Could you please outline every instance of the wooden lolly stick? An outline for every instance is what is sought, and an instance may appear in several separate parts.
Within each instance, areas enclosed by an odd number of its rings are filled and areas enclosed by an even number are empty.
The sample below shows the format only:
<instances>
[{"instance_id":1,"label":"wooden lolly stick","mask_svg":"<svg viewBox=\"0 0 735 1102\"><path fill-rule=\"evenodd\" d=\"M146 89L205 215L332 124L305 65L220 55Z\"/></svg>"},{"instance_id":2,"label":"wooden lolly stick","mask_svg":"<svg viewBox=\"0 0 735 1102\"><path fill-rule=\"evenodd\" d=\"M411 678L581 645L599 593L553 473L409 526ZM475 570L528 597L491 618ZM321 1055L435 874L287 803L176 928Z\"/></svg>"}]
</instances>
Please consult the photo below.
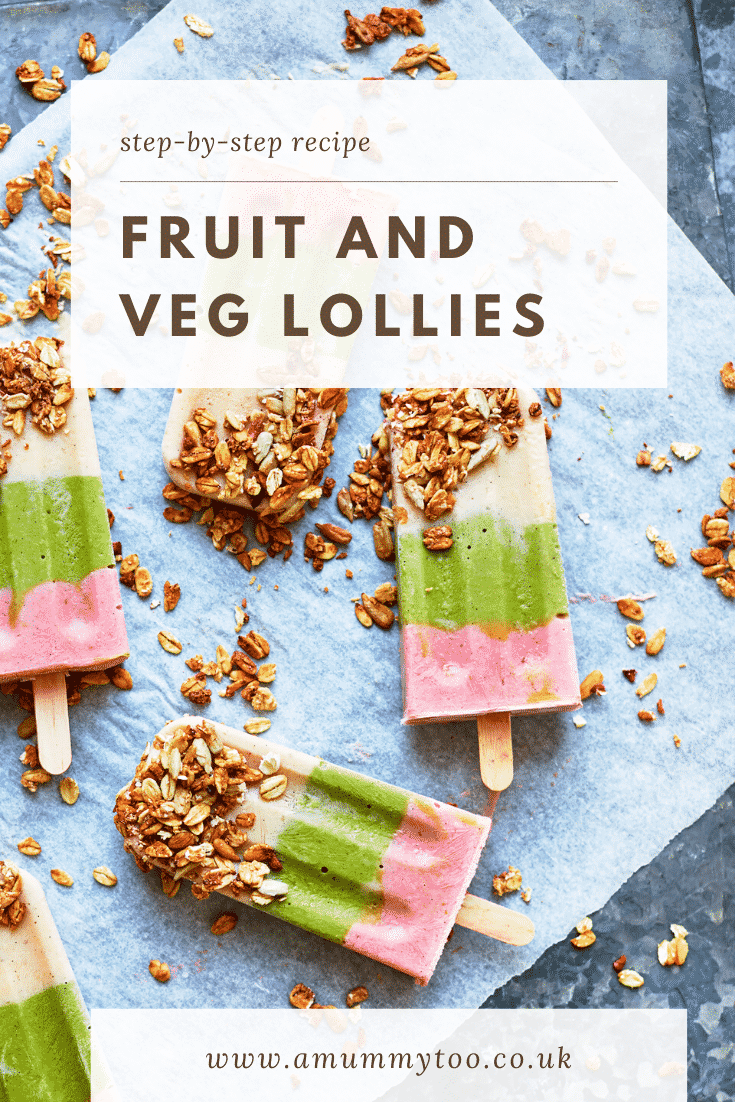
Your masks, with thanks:
<instances>
[{"instance_id":1,"label":"wooden lolly stick","mask_svg":"<svg viewBox=\"0 0 735 1102\"><path fill-rule=\"evenodd\" d=\"M477 716L481 776L484 784L489 790L497 792L507 789L513 778L513 756L511 734L511 718L509 713L497 713Z\"/></svg>"},{"instance_id":2,"label":"wooden lolly stick","mask_svg":"<svg viewBox=\"0 0 735 1102\"><path fill-rule=\"evenodd\" d=\"M63 672L43 675L33 679L33 690L40 765L48 772L57 775L65 772L70 766L72 757L65 676Z\"/></svg>"},{"instance_id":3,"label":"wooden lolly stick","mask_svg":"<svg viewBox=\"0 0 735 1102\"><path fill-rule=\"evenodd\" d=\"M465 897L455 922L460 925L510 945L521 946L527 944L533 939L535 932L534 924L529 917L508 908L468 893Z\"/></svg>"}]
</instances>

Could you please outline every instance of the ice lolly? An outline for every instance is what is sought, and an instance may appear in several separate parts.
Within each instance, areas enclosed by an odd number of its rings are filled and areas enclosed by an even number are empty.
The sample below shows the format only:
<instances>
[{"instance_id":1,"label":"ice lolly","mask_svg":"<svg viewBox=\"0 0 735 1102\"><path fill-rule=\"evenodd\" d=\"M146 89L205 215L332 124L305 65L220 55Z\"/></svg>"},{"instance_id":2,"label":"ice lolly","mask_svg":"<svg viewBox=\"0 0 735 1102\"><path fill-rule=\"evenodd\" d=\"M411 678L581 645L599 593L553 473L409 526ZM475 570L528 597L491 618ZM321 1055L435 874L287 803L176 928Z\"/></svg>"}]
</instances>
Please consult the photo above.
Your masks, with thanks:
<instances>
[{"instance_id":1,"label":"ice lolly","mask_svg":"<svg viewBox=\"0 0 735 1102\"><path fill-rule=\"evenodd\" d=\"M396 397L389 412L403 668L404 723L417 723L478 717L483 781L496 792L512 780L511 715L571 710L581 705L541 406L533 392L511 388L422 389L407 390Z\"/></svg>"},{"instance_id":2,"label":"ice lolly","mask_svg":"<svg viewBox=\"0 0 735 1102\"><path fill-rule=\"evenodd\" d=\"M160 868L168 895L177 879L191 878L196 898L205 898L213 890L253 906L267 907L276 917L412 975L422 985L429 981L455 921L512 944L526 944L533 935L533 926L525 915L465 894L473 877L492 822L488 819L407 791L218 724L187 716L168 723L145 750L134 778L116 798L115 822L141 869Z\"/></svg>"},{"instance_id":3,"label":"ice lolly","mask_svg":"<svg viewBox=\"0 0 735 1102\"><path fill-rule=\"evenodd\" d=\"M117 1097L104 1064L97 1056L92 1061L89 1020L83 1001L43 892L36 880L12 864L0 861L0 1096L4 1102L90 1102L112 1102Z\"/></svg>"},{"instance_id":4,"label":"ice lolly","mask_svg":"<svg viewBox=\"0 0 735 1102\"><path fill-rule=\"evenodd\" d=\"M41 337L0 350L0 389L5 411L3 423L16 437L3 445L0 471L0 681L33 679L41 764L51 773L64 772L71 760L64 674L70 671L100 670L120 662L129 653L87 392L82 388L73 391L55 339Z\"/></svg>"}]
</instances>

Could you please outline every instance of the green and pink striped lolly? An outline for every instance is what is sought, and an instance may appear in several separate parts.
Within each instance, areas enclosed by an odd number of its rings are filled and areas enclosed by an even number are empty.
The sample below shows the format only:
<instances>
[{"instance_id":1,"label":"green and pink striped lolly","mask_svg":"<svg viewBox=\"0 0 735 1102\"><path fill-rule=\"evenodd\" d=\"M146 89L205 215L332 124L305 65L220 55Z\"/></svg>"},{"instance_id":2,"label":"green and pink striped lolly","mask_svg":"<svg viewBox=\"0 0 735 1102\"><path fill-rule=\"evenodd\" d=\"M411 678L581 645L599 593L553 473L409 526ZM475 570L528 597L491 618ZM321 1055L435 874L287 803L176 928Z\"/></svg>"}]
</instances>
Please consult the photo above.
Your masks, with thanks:
<instances>
[{"instance_id":1,"label":"green and pink striped lolly","mask_svg":"<svg viewBox=\"0 0 735 1102\"><path fill-rule=\"evenodd\" d=\"M134 780L118 797L116 819L129 851L175 876L189 858L200 864L190 878L249 904L264 906L281 919L414 976L420 984L428 983L455 921L519 945L531 939L533 927L523 915L466 895L491 826L489 819L410 792L221 725L186 717L167 724L145 753ZM235 806L227 810L228 819L248 813L253 816L244 850L227 867L206 849L211 832L209 822L191 850L165 853L149 829L160 815L164 840L197 824L196 802L209 799L224 783L216 770L226 767L227 757L252 771L240 785ZM192 804L181 790L181 764L197 745L197 759L211 769L212 785L195 787ZM283 868L269 871L260 885L243 887L252 881L252 846L271 847ZM175 788L165 779L177 770ZM171 811L179 799L179 816Z\"/></svg>"},{"instance_id":2,"label":"green and pink striped lolly","mask_svg":"<svg viewBox=\"0 0 735 1102\"><path fill-rule=\"evenodd\" d=\"M117 1097L103 1062L96 1058L92 1067L89 1019L67 957L40 885L32 876L20 872L13 864L0 862L0 1099L4 1102L114 1102ZM6 902L11 908L20 906L21 920L15 925L10 924Z\"/></svg>"}]
</instances>

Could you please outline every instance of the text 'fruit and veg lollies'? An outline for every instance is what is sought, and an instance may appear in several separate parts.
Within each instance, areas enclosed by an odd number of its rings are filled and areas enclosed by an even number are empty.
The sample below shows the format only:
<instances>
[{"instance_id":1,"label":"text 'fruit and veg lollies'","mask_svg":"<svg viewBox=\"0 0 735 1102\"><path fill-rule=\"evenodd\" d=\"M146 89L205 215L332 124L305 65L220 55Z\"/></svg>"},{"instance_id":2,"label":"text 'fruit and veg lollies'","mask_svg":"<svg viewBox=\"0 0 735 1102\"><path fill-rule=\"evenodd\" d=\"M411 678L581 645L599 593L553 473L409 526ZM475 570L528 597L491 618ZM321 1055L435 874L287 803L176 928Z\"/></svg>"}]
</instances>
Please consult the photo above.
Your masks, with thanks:
<instances>
[{"instance_id":1,"label":"text 'fruit and veg lollies'","mask_svg":"<svg viewBox=\"0 0 735 1102\"><path fill-rule=\"evenodd\" d=\"M87 390L74 391L59 352L61 341L40 337L0 349L0 393L4 408L3 425L11 430L11 438L3 443L0 461L0 682L33 680L40 763L52 774L66 770L72 760L64 674L73 671L101 670L119 663L129 653Z\"/></svg>"},{"instance_id":2,"label":"text 'fruit and veg lollies'","mask_svg":"<svg viewBox=\"0 0 735 1102\"><path fill-rule=\"evenodd\" d=\"M397 550L405 724L478 717L482 778L490 790L502 790L513 780L510 716L577 709L581 704L541 405L532 391L511 388L457 389L423 388L398 393L388 413L391 444L393 504Z\"/></svg>"},{"instance_id":3,"label":"text 'fruit and veg lollies'","mask_svg":"<svg viewBox=\"0 0 735 1102\"><path fill-rule=\"evenodd\" d=\"M104 1063L97 1053L92 1060L89 1020L83 1001L43 892L36 880L10 863L0 861L0 1097L5 1102L115 1102L117 1096Z\"/></svg>"},{"instance_id":4,"label":"text 'fruit and veg lollies'","mask_svg":"<svg viewBox=\"0 0 735 1102\"><path fill-rule=\"evenodd\" d=\"M466 894L491 826L491 820L410 792L218 724L187 716L168 723L147 747L133 779L117 797L114 821L141 869L160 869L165 892L172 895L176 880L190 879L194 896L205 899L213 890L254 907L267 907L276 917L414 976L419 984L428 983L455 922L511 944L526 944L533 937L533 925L525 915Z\"/></svg>"}]
</instances>

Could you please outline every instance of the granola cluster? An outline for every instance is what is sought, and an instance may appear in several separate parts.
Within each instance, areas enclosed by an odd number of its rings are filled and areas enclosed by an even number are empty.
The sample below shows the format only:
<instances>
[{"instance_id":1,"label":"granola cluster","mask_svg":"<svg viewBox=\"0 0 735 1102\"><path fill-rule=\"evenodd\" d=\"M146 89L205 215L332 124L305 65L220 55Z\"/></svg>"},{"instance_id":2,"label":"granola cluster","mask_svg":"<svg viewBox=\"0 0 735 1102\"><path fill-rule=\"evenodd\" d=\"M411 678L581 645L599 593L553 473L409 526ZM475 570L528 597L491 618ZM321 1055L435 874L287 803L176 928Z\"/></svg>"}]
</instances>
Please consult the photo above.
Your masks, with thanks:
<instances>
[{"instance_id":1,"label":"granola cluster","mask_svg":"<svg viewBox=\"0 0 735 1102\"><path fill-rule=\"evenodd\" d=\"M407 497L431 522L451 512L455 503L454 492L472 470L499 453L503 444L510 449L516 444L524 424L517 388L465 388L455 389L425 388L407 390L394 398L388 414L394 446L402 450L397 466L397 475ZM533 416L541 416L541 406L535 402L528 411Z\"/></svg>"},{"instance_id":2,"label":"granola cluster","mask_svg":"<svg viewBox=\"0 0 735 1102\"><path fill-rule=\"evenodd\" d=\"M0 925L14 929L20 924L26 912L26 908L21 898L23 884L21 874L18 868L11 863L0 861Z\"/></svg>"},{"instance_id":3,"label":"granola cluster","mask_svg":"<svg viewBox=\"0 0 735 1102\"><path fill-rule=\"evenodd\" d=\"M735 599L735 531L730 531L729 510L735 508L735 479L729 478L723 481L720 494L722 501L726 502L726 506L714 510L712 515L706 514L702 517L701 526L702 534L708 546L691 549L691 556L702 568L703 577L714 578L724 596Z\"/></svg>"},{"instance_id":4,"label":"granola cluster","mask_svg":"<svg viewBox=\"0 0 735 1102\"><path fill-rule=\"evenodd\" d=\"M234 896L263 906L287 895L287 884L269 877L271 872L279 872L283 866L272 847L262 844L248 844L247 832L255 825L256 816L251 811L226 818L237 808L248 788L258 784L261 800L279 799L287 787L287 778L278 772L281 762L269 754L255 767L236 748L224 746L213 724L205 721L179 729L166 740L160 734L147 747L131 783L117 797L113 819L125 842L125 848L144 872L159 868L165 894L173 898L183 878L192 881L192 895L204 900L214 891L226 890Z\"/></svg>"},{"instance_id":5,"label":"granola cluster","mask_svg":"<svg viewBox=\"0 0 735 1102\"><path fill-rule=\"evenodd\" d=\"M405 35L412 34L420 36L426 32L420 12L414 9L383 7L379 15L368 14L362 19L353 16L349 10L344 10L347 23L343 45L347 50L355 50L386 38L396 29Z\"/></svg>"},{"instance_id":6,"label":"granola cluster","mask_svg":"<svg viewBox=\"0 0 735 1102\"><path fill-rule=\"evenodd\" d=\"M185 425L180 455L169 464L175 469L192 471L197 493L223 503L245 497L258 517L254 533L272 556L292 545L291 535L285 525L303 518L307 502L315 508L326 489L320 484L334 450L332 442L337 430L337 419L347 408L347 390L342 388L307 389L287 388L258 392L259 407L244 417L228 411L219 432L215 417L204 407L196 408ZM242 534L243 514L232 508L216 508L213 504L207 522L211 523L219 550L223 549L228 539L238 557L246 553L247 539ZM190 494L167 485L164 496L183 505L183 516L167 516L172 520L185 523L202 503ZM263 562L263 552L247 552L249 570L254 554Z\"/></svg>"},{"instance_id":7,"label":"granola cluster","mask_svg":"<svg viewBox=\"0 0 735 1102\"><path fill-rule=\"evenodd\" d=\"M67 417L65 407L73 397L70 374L62 364L59 350L63 342L54 338L37 337L33 342L27 341L0 348L0 396L3 401L3 426L13 431L16 436L22 436L28 414L35 426L45 434L51 435L65 424ZM0 477L7 473L10 456L10 441L5 441L0 452Z\"/></svg>"}]
</instances>

